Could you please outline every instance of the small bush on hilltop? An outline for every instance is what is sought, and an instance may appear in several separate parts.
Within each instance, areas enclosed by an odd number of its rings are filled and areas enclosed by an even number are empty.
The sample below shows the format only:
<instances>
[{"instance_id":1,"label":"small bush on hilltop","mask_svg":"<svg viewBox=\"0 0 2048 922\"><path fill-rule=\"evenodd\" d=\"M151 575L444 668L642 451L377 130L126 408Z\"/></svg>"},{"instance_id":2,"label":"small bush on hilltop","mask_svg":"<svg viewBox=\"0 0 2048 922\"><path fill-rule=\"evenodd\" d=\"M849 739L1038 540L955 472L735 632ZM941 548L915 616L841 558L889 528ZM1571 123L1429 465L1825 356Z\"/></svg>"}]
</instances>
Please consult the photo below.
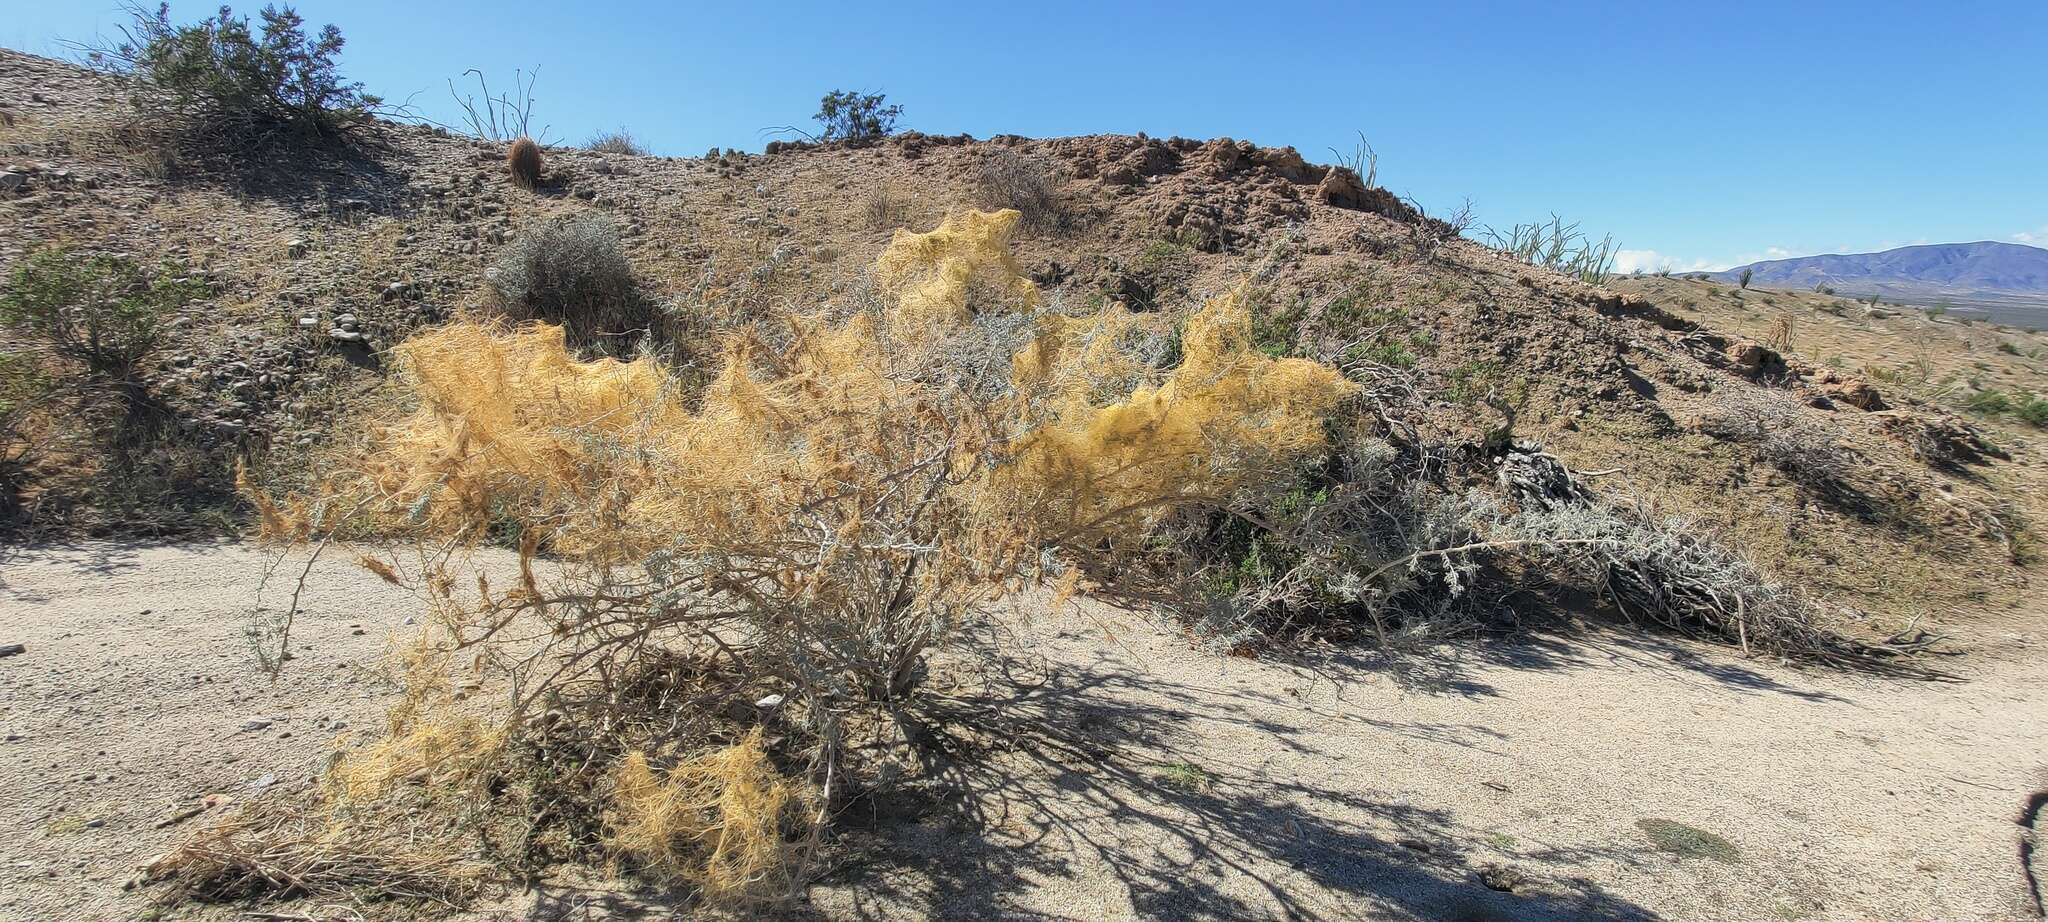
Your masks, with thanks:
<instances>
[{"instance_id":1,"label":"small bush on hilltop","mask_svg":"<svg viewBox=\"0 0 2048 922\"><path fill-rule=\"evenodd\" d=\"M173 25L167 2L152 12L131 6L132 21L119 44L87 49L87 63L130 83L136 107L146 114L178 122L186 140L216 147L241 148L281 135L333 139L366 125L383 101L337 74L335 60L345 42L338 28L329 24L309 39L302 18L291 8L266 6L259 14L259 28L224 5L215 15L189 25Z\"/></svg>"},{"instance_id":2,"label":"small bush on hilltop","mask_svg":"<svg viewBox=\"0 0 2048 922\"><path fill-rule=\"evenodd\" d=\"M821 125L820 140L868 141L883 138L894 132L896 123L902 112L901 105L885 105L884 94L863 94L851 91L834 90L822 97L819 111L814 117Z\"/></svg>"},{"instance_id":3,"label":"small bush on hilltop","mask_svg":"<svg viewBox=\"0 0 2048 922\"><path fill-rule=\"evenodd\" d=\"M593 346L616 355L629 351L641 335L662 335L660 306L642 290L640 280L627 257L616 224L602 213L589 212L539 225L520 235L500 256L488 279L506 316L518 322L541 322L561 325L571 345Z\"/></svg>"},{"instance_id":4,"label":"small bush on hilltop","mask_svg":"<svg viewBox=\"0 0 2048 922\"><path fill-rule=\"evenodd\" d=\"M648 149L631 135L624 127L615 130L598 132L590 137L585 144L586 149L596 152L633 156L648 156Z\"/></svg>"}]
</instances>

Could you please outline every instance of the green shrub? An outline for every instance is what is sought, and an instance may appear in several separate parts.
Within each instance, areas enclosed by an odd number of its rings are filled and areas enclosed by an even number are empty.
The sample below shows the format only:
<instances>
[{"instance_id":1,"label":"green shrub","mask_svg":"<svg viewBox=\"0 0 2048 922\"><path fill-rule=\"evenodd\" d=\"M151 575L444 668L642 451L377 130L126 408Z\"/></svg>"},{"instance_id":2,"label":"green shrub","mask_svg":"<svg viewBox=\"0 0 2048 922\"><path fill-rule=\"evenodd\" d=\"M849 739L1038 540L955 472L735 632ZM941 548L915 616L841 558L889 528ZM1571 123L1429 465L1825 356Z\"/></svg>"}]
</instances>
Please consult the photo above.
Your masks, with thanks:
<instances>
[{"instance_id":1,"label":"green shrub","mask_svg":"<svg viewBox=\"0 0 2048 922\"><path fill-rule=\"evenodd\" d=\"M0 352L0 527L19 519L21 508L21 494L37 444L29 430L30 416L49 399L53 391L52 383L30 356L14 353Z\"/></svg>"},{"instance_id":2,"label":"green shrub","mask_svg":"<svg viewBox=\"0 0 2048 922\"><path fill-rule=\"evenodd\" d=\"M146 361L161 344L167 316L204 292L204 287L165 269L151 275L126 258L77 254L59 249L36 253L17 268L0 302L0 325L15 331L51 359L52 385L38 385L34 367L8 374L27 396L7 398L20 426L39 404L47 417L64 421L49 431L70 454L63 465L44 465L35 524L137 533L187 532L212 525L203 516L224 510L234 500L227 482L230 446L204 438L152 391L145 377ZM11 447L12 474L18 487L28 468ZM52 448L40 437L33 449Z\"/></svg>"},{"instance_id":3,"label":"green shrub","mask_svg":"<svg viewBox=\"0 0 2048 922\"><path fill-rule=\"evenodd\" d=\"M538 321L563 325L571 342L619 355L629 351L641 334L663 335L661 307L643 292L613 221L601 213L590 212L542 224L524 233L504 250L488 278L506 316L517 321Z\"/></svg>"},{"instance_id":4,"label":"green shrub","mask_svg":"<svg viewBox=\"0 0 2048 922\"><path fill-rule=\"evenodd\" d=\"M94 383L132 382L139 376L141 363L160 343L163 318L205 291L202 285L164 271L151 278L129 259L115 256L89 256L53 248L35 254L18 267L0 303L0 324L14 329L46 346L54 356L78 366Z\"/></svg>"},{"instance_id":5,"label":"green shrub","mask_svg":"<svg viewBox=\"0 0 2048 922\"><path fill-rule=\"evenodd\" d=\"M337 74L334 60L345 43L338 28L329 24L309 39L302 19L290 6L263 8L258 28L223 5L215 15L188 25L173 25L166 2L152 13L137 7L120 43L88 50L88 63L129 83L135 105L142 113L175 122L186 140L218 148L242 148L283 134L333 139L366 125L383 101Z\"/></svg>"},{"instance_id":6,"label":"green shrub","mask_svg":"<svg viewBox=\"0 0 2048 922\"><path fill-rule=\"evenodd\" d=\"M2037 428L2048 428L2048 399L2037 395L2021 396L2015 400L2013 412L2022 421Z\"/></svg>"},{"instance_id":7,"label":"green shrub","mask_svg":"<svg viewBox=\"0 0 2048 922\"><path fill-rule=\"evenodd\" d=\"M2014 407L2012 400L2004 393L1994 390L1987 390L1971 394L1964 399L1964 405L1967 410L1984 415L2003 415L2012 411Z\"/></svg>"},{"instance_id":8,"label":"green shrub","mask_svg":"<svg viewBox=\"0 0 2048 922\"><path fill-rule=\"evenodd\" d=\"M885 105L885 94L862 94L854 91L834 90L822 97L820 109L814 117L822 127L819 137L823 141L841 140L864 141L879 139L894 132L896 121L902 113L901 105Z\"/></svg>"}]
</instances>

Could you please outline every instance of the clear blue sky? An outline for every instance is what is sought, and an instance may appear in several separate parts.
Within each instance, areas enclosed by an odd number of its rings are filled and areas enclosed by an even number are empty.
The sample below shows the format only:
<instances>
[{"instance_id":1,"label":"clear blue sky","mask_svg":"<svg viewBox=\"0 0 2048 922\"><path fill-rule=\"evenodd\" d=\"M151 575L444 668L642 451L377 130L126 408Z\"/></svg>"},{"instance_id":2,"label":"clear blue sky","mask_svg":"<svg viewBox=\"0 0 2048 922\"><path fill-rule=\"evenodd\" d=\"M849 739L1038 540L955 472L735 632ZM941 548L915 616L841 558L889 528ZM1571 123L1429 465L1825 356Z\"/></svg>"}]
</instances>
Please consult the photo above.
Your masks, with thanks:
<instances>
[{"instance_id":1,"label":"clear blue sky","mask_svg":"<svg viewBox=\"0 0 2048 922\"><path fill-rule=\"evenodd\" d=\"M1327 160L1363 130L1381 154L1381 183L1436 210L1472 198L1482 221L1499 226L1556 212L1617 238L1634 264L1668 259L1680 268L1722 266L1772 255L1869 250L1915 242L2013 240L2048 245L2048 0L1904 4L1883 2L1406 4L1045 2L876 4L803 0L579 3L306 0L296 5L311 23L336 22L348 38L343 70L386 97L415 99L430 116L453 118L444 80L474 66L508 79L514 67L539 65L538 115L570 142L622 124L660 153L696 156L711 146L759 149L764 126L809 124L821 92L836 87L880 90L905 107L904 126L939 133L1058 135L1104 132L1246 138ZM119 22L112 0L0 0L0 43L26 51L61 53L60 39L90 36ZM197 18L208 3L173 4L174 18Z\"/></svg>"}]
</instances>

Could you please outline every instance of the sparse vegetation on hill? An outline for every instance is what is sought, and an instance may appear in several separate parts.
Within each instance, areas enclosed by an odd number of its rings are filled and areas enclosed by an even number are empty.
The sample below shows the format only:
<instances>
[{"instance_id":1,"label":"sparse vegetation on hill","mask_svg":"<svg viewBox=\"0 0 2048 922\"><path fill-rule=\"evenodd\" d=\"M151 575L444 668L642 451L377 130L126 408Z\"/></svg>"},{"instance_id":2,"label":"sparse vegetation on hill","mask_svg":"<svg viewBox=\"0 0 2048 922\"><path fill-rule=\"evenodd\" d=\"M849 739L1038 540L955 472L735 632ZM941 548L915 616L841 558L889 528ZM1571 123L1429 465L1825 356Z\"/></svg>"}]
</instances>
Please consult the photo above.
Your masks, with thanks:
<instances>
[{"instance_id":1,"label":"sparse vegetation on hill","mask_svg":"<svg viewBox=\"0 0 2048 922\"><path fill-rule=\"evenodd\" d=\"M1616 245L1611 235L1595 240L1581 230L1578 223L1566 224L1554 213L1549 221L1514 225L1504 234L1489 229L1486 234L1492 246L1526 263L1562 272L1592 284L1604 284L1612 271Z\"/></svg>"},{"instance_id":2,"label":"sparse vegetation on hill","mask_svg":"<svg viewBox=\"0 0 2048 922\"><path fill-rule=\"evenodd\" d=\"M0 197L0 244L30 269L29 241L82 238L122 260L149 346L121 365L182 460L84 488L114 451L43 437L74 420L114 420L116 404L65 403L88 367L36 324L89 317L69 295L11 325L0 370L0 479L39 526L128 520L127 484L182 518L237 470L265 535L337 557L346 546L377 577L422 595L424 628L392 672L404 692L381 732L349 741L304 800L280 787L156 867L168 896L293 892L252 867L295 868L298 893L338 894L384 874L404 899L464 901L487 882L612 862L701 906L774 903L837 862L847 812L885 814L978 757L1076 758L1155 797L1210 811L1264 782L1218 760L1050 744L1015 729L1035 722L1178 732L1159 712L1061 713L1064 692L990 705L1006 624L997 603L1123 618L1099 632L1280 660L1315 644L1384 651L1393 680L1497 649L1473 635L1513 635L1562 664L1576 618L1644 627L1659 652L1679 633L1798 663L1892 664L2024 597L2044 477L2022 393L2040 393L2039 336L1865 310L1808 292L1744 292L1678 276L1609 277L1614 247L1557 220L1514 228L1491 248L1463 237L1470 212L1435 219L1379 186L1368 147L1336 167L1247 141L1125 136L986 140L895 131L882 97L843 93L833 144L790 143L692 158L636 158L606 138L547 150L546 182L508 183L505 141L392 124L353 171L288 168L255 193L223 191L221 164L167 179L65 145L103 115L92 78L0 52L0 100L43 94L4 138L23 165ZM253 636L273 668L293 670L299 595L259 613ZM476 580L450 554L492 545ZM1225 816L1225 827L1267 826L1262 812ZM148 301L160 281L183 300Z\"/></svg>"},{"instance_id":3,"label":"sparse vegetation on hill","mask_svg":"<svg viewBox=\"0 0 2048 922\"><path fill-rule=\"evenodd\" d=\"M172 22L167 2L151 12L136 6L122 41L87 50L88 61L129 85L133 102L143 117L170 123L186 145L220 151L233 151L259 145L280 135L319 138L340 138L368 124L383 102L337 72L336 58L345 44L339 28L329 24L309 38L302 18L289 6L263 8L256 26L224 5L212 16L184 26Z\"/></svg>"},{"instance_id":4,"label":"sparse vegetation on hill","mask_svg":"<svg viewBox=\"0 0 2048 922\"><path fill-rule=\"evenodd\" d=\"M623 127L617 129L601 131L591 136L585 143L585 148L592 151L630 156L646 156L650 152L629 132Z\"/></svg>"},{"instance_id":5,"label":"sparse vegetation on hill","mask_svg":"<svg viewBox=\"0 0 2048 922\"><path fill-rule=\"evenodd\" d=\"M894 132L903 108L899 105L887 104L885 94L869 94L844 90L834 90L822 97L819 110L814 117L820 126L819 140L869 141L884 137Z\"/></svg>"}]
</instances>

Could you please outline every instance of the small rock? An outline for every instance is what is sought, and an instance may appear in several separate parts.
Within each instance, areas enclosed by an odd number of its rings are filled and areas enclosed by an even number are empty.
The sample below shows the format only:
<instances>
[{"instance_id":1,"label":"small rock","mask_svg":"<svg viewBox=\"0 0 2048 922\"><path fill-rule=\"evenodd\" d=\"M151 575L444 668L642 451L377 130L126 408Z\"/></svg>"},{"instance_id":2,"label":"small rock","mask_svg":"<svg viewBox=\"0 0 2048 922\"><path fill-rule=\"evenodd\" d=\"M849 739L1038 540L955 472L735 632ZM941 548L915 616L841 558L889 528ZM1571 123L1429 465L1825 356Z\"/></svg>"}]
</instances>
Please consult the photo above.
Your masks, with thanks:
<instances>
[{"instance_id":1,"label":"small rock","mask_svg":"<svg viewBox=\"0 0 2048 922\"><path fill-rule=\"evenodd\" d=\"M256 718L248 720L242 725L243 732L253 732L265 729L272 725L273 721L269 719Z\"/></svg>"},{"instance_id":2,"label":"small rock","mask_svg":"<svg viewBox=\"0 0 2048 922\"><path fill-rule=\"evenodd\" d=\"M27 649L25 644L17 643L0 645L0 657L8 657L18 655L25 653Z\"/></svg>"},{"instance_id":3,"label":"small rock","mask_svg":"<svg viewBox=\"0 0 2048 922\"><path fill-rule=\"evenodd\" d=\"M9 172L0 172L0 192L13 192L24 188L27 182L27 178L23 173Z\"/></svg>"},{"instance_id":4,"label":"small rock","mask_svg":"<svg viewBox=\"0 0 2048 922\"><path fill-rule=\"evenodd\" d=\"M1482 867L1479 872L1480 880L1487 888L1501 892L1511 892L1517 887L1526 882L1526 876L1514 868L1502 865L1493 864Z\"/></svg>"}]
</instances>

